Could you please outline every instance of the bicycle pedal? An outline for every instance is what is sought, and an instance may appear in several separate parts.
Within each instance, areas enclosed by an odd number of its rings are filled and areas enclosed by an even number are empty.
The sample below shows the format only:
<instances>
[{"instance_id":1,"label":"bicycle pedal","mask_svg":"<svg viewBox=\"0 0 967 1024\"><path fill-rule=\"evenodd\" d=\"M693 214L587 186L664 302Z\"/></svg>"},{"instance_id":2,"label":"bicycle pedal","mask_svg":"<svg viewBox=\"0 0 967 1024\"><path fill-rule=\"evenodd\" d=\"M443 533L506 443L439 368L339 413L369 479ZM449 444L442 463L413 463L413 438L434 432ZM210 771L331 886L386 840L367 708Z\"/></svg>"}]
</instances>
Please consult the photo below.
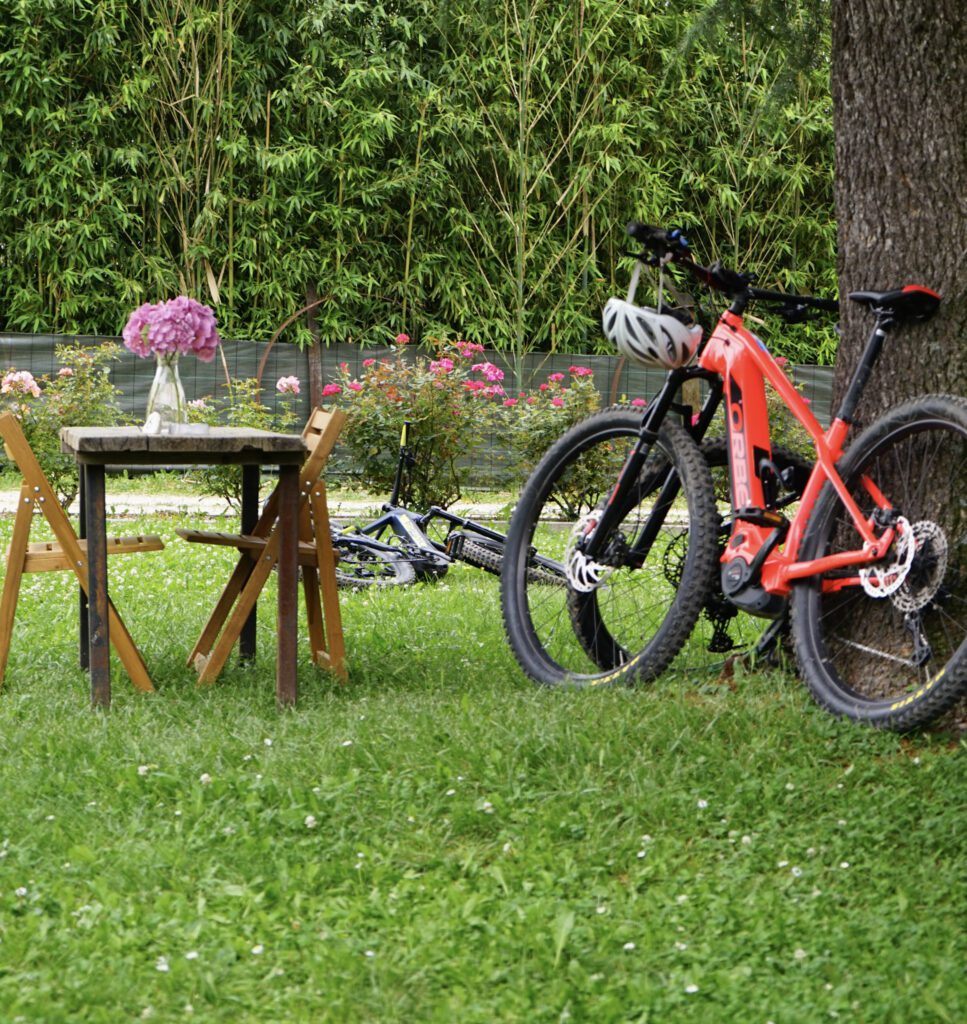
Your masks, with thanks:
<instances>
[{"instance_id":1,"label":"bicycle pedal","mask_svg":"<svg viewBox=\"0 0 967 1024\"><path fill-rule=\"evenodd\" d=\"M748 523L768 528L785 530L789 529L789 520L778 510L750 506L738 509L733 514L733 520L741 520Z\"/></svg>"}]
</instances>

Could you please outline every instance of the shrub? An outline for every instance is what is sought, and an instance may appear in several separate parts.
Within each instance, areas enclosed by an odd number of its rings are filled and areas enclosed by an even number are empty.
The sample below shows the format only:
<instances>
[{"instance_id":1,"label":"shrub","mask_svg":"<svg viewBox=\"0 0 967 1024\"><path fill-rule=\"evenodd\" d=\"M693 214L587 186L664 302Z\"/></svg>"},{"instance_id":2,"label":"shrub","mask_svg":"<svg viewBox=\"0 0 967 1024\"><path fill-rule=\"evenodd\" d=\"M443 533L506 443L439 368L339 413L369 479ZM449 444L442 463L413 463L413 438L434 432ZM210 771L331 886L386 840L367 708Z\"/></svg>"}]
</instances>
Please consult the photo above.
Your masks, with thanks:
<instances>
[{"instance_id":1,"label":"shrub","mask_svg":"<svg viewBox=\"0 0 967 1024\"><path fill-rule=\"evenodd\" d=\"M55 376L43 375L35 379L29 371L8 370L0 383L0 398L5 409L13 412L21 422L25 434L60 501L66 508L77 495L79 485L77 465L72 456L61 453L59 433L62 426L111 426L122 422L117 389L109 378L109 364L119 355L119 347L111 343L89 348L66 345L55 348L56 359L62 364Z\"/></svg>"},{"instance_id":2,"label":"shrub","mask_svg":"<svg viewBox=\"0 0 967 1024\"><path fill-rule=\"evenodd\" d=\"M283 377L275 384L278 395L275 405L271 406L263 402L260 383L256 378L232 380L224 396L198 399L189 403L189 421L214 426L229 426L286 432L296 428L298 418L295 409L295 400L301 391L298 377ZM231 508L241 509L242 470L240 466L214 465L193 471L192 475L202 493L224 499Z\"/></svg>"},{"instance_id":3,"label":"shrub","mask_svg":"<svg viewBox=\"0 0 967 1024\"><path fill-rule=\"evenodd\" d=\"M564 432L600 407L600 396L593 382L593 371L585 367L572 365L567 375L559 372L551 373L544 382L530 392L520 392L516 397L505 399L502 408L502 419L510 452L510 472L521 481L527 477L547 450Z\"/></svg>"},{"instance_id":4,"label":"shrub","mask_svg":"<svg viewBox=\"0 0 967 1024\"><path fill-rule=\"evenodd\" d=\"M403 483L399 499L406 506L423 509L435 504L446 507L461 497L462 471L457 461L470 454L488 436L482 427L490 421L504 395L501 369L483 359L483 346L468 342L435 341L433 357L407 357L408 336L398 335L390 359L365 359L360 377L353 377L347 364L342 364L337 380L325 386L322 395L337 399L348 410L349 418L342 442L350 457L349 474L367 488L380 493L389 492L394 482L398 453L395 443L406 421L412 424L409 441L415 459Z\"/></svg>"}]
</instances>

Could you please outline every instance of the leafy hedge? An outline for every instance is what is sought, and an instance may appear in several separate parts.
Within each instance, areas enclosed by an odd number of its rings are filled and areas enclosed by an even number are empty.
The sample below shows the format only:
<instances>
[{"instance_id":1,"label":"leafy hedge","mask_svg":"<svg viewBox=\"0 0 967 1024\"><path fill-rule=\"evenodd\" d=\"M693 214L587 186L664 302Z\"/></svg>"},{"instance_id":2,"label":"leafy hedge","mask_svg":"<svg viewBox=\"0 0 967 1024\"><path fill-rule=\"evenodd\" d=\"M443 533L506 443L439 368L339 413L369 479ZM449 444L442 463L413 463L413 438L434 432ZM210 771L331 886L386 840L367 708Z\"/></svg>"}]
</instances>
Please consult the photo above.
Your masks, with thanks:
<instances>
[{"instance_id":1,"label":"leafy hedge","mask_svg":"<svg viewBox=\"0 0 967 1024\"><path fill-rule=\"evenodd\" d=\"M134 305L183 292L217 305L223 334L266 338L311 301L321 341L385 342L397 334L471 337L515 358L534 348L592 352L599 343L598 312L607 294L624 289L622 224L632 216L687 224L700 253L757 268L763 280L810 289L833 288L832 147L827 68L819 65L783 90L774 89L790 56L776 40L758 40L748 24L727 22L684 56L680 44L706 0L670 5L661 0L536 0L370 3L359 0L226 0L216 5L200 0L0 0L0 330L115 334ZM304 317L284 337L305 344L311 337ZM805 347L783 353L801 362L825 357Z\"/></svg>"}]
</instances>

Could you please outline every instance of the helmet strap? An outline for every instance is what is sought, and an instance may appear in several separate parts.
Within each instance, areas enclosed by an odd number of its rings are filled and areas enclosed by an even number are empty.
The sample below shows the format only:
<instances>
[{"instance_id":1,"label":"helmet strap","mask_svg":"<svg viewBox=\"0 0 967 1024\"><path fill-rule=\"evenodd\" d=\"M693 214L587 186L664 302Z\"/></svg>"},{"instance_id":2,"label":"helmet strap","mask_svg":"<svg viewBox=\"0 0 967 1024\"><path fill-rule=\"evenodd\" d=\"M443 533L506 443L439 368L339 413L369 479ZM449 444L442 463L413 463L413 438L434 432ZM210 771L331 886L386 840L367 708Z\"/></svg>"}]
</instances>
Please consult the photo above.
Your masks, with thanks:
<instances>
[{"instance_id":1,"label":"helmet strap","mask_svg":"<svg viewBox=\"0 0 967 1024\"><path fill-rule=\"evenodd\" d=\"M671 253L660 259L658 263L658 275L657 298L657 303L656 308L658 313L662 314L664 283L664 267L672 258Z\"/></svg>"},{"instance_id":2,"label":"helmet strap","mask_svg":"<svg viewBox=\"0 0 967 1024\"><path fill-rule=\"evenodd\" d=\"M637 259L632 274L627 297L627 302L633 305L639 281L642 267L642 262Z\"/></svg>"}]
</instances>

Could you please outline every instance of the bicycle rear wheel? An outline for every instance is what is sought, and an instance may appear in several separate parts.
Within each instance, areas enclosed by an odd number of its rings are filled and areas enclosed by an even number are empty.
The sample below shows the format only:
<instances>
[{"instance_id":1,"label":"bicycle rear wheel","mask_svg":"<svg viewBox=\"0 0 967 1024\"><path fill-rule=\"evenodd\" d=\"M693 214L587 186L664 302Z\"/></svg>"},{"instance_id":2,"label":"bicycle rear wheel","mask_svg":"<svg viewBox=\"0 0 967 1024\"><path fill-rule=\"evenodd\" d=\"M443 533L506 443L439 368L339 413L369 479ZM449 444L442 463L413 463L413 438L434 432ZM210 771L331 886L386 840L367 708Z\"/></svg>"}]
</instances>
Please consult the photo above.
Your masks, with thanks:
<instances>
[{"instance_id":1,"label":"bicycle rear wheel","mask_svg":"<svg viewBox=\"0 0 967 1024\"><path fill-rule=\"evenodd\" d=\"M946 396L927 396L895 408L860 435L842 460L840 474L865 515L872 515L876 507L863 481L871 479L907 523L865 587L855 582L858 570L848 569L799 583L793 592L793 635L802 675L817 702L832 713L897 731L919 727L946 711L967 689L967 400ZM830 484L817 501L803 544L803 557L808 559L858 547L858 534Z\"/></svg>"},{"instance_id":2,"label":"bicycle rear wheel","mask_svg":"<svg viewBox=\"0 0 967 1024\"><path fill-rule=\"evenodd\" d=\"M416 576L412 565L400 554L354 539L352 535L333 534L332 541L337 557L335 573L338 587L346 589L362 589L375 586L380 587L405 585L415 583Z\"/></svg>"},{"instance_id":3,"label":"bicycle rear wheel","mask_svg":"<svg viewBox=\"0 0 967 1024\"><path fill-rule=\"evenodd\" d=\"M585 686L651 681L669 666L687 640L703 606L715 566L717 522L709 470L696 445L677 424L667 423L633 486L623 498L619 524L605 542L598 579L582 590L561 576L534 573L535 561L562 566L574 557L577 543L591 516L603 506L641 429L641 414L627 409L607 409L575 425L548 450L528 481L512 517L505 549L501 585L504 628L517 659L529 677L541 684ZM674 496L653 542L644 548L636 545L664 486L664 496Z\"/></svg>"}]
</instances>

